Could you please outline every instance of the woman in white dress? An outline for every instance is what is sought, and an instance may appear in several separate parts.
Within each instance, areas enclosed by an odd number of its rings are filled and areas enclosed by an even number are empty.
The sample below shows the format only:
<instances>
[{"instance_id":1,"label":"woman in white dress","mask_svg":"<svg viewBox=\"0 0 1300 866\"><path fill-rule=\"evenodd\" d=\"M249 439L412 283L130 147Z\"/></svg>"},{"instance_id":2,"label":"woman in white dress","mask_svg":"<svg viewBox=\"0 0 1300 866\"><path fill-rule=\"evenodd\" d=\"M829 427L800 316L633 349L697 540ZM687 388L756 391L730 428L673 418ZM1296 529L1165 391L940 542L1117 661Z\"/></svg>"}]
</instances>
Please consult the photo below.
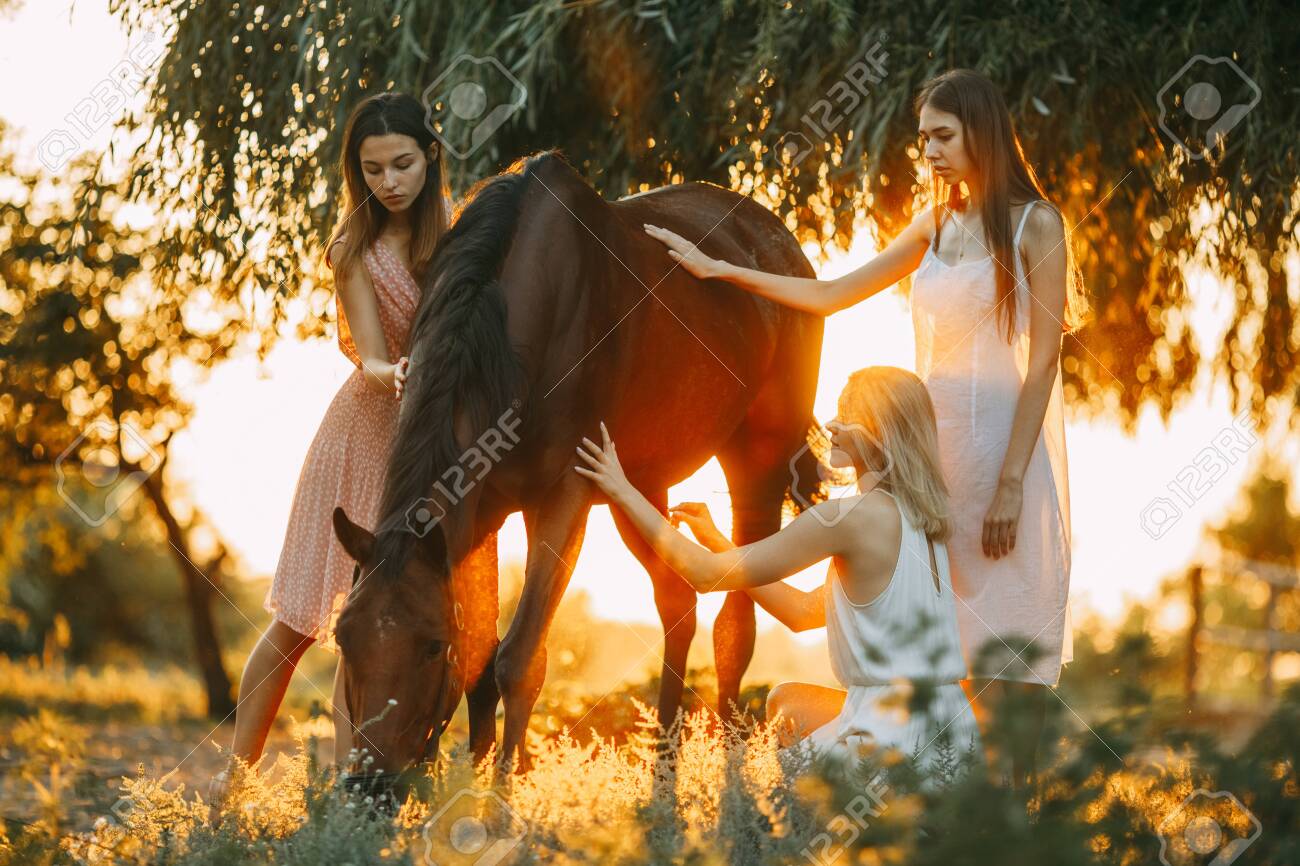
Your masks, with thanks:
<instances>
[{"instance_id":1,"label":"woman in white dress","mask_svg":"<svg viewBox=\"0 0 1300 866\"><path fill-rule=\"evenodd\" d=\"M738 549L718 530L702 503L674 505L668 520L627 481L603 423L601 447L587 439L578 450L584 464L574 468L592 480L626 514L663 560L700 592L742 590L793 631L826 626L832 667L842 690L797 683L778 685L769 698L769 720L781 712L804 740L786 747L782 762L792 771L804 770L815 753L853 767L862 749L892 748L913 759L928 778L961 770L979 757L977 724L960 682L967 674L958 636L957 613L944 540L951 531L948 498L938 460L934 410L924 384L910 372L891 367L874 367L854 372L840 397L838 419L832 423L831 465L857 471L858 494L819 503L772 536ZM826 584L807 593L781 580L829 557ZM684 521L701 544L694 544L672 526Z\"/></svg>"},{"instance_id":2,"label":"woman in white dress","mask_svg":"<svg viewBox=\"0 0 1300 866\"><path fill-rule=\"evenodd\" d=\"M1030 704L1011 764L1017 781L1032 775L1047 693L1072 655L1068 600L1070 565L1070 518L1059 361L1062 335L1080 325L1088 309L1064 222L1027 163L1002 96L986 77L970 70L952 70L925 84L917 98L918 128L931 174L933 202L872 261L834 281L766 274L709 258L683 237L650 225L646 232L668 246L668 255L698 277L723 279L781 303L824 316L856 304L911 275L917 370L931 392L937 418L940 458L953 502L953 535L948 545L963 648L972 679L966 683L983 721L990 705L1015 694Z\"/></svg>"}]
</instances>

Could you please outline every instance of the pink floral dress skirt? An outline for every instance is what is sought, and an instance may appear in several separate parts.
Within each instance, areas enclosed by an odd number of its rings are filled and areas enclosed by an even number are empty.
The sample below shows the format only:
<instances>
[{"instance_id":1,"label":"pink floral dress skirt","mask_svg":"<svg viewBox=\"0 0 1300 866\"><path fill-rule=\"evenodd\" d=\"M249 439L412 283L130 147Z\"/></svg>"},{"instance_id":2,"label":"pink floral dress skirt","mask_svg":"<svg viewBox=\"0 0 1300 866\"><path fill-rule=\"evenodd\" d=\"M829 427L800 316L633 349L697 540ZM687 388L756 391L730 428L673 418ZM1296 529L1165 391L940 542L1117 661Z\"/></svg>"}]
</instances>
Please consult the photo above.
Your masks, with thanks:
<instances>
[{"instance_id":1,"label":"pink floral dress skirt","mask_svg":"<svg viewBox=\"0 0 1300 866\"><path fill-rule=\"evenodd\" d=\"M297 482L285 538L274 578L264 604L277 620L337 653L333 636L335 623L348 593L355 563L335 537L331 513L341 505L353 522L374 529L388 456L398 417L399 403L392 392L381 392L366 382L367 376L352 338L341 303L337 305L339 347L357 366L333 399L309 448ZM406 343L420 295L419 286L394 253L378 241L361 256L374 289L391 363L406 353Z\"/></svg>"}]
</instances>

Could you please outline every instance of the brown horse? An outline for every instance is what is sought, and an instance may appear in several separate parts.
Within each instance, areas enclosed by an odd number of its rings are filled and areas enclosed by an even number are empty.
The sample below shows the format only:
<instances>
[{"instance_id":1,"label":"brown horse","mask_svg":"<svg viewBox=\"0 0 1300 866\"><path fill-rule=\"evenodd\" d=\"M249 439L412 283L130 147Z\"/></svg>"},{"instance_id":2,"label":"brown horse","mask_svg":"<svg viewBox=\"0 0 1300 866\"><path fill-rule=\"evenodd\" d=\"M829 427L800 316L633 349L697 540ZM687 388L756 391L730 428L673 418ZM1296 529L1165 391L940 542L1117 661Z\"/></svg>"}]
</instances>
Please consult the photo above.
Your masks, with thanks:
<instances>
[{"instance_id":1,"label":"brown horse","mask_svg":"<svg viewBox=\"0 0 1300 866\"><path fill-rule=\"evenodd\" d=\"M817 458L808 447L823 321L722 283L704 285L670 260L661 244L642 232L644 222L670 227L713 256L772 272L811 277L814 272L796 242L775 216L748 198L706 183L675 185L608 203L555 152L542 152L479 184L435 255L412 332L411 365L375 536L335 510L336 535L359 564L353 589L337 624L350 715L362 728L355 740L375 757L365 781L382 782L432 754L462 694L467 692L472 753L480 760L495 741L496 702L505 703L500 770L512 768L546 671L544 640L578 555L589 509L604 500L591 482L572 471L581 437L596 437L602 419L617 442L627 477L664 512L669 489L717 454L730 487L735 542L750 543L778 531L786 495L804 505L817 497ZM678 717L688 649L696 627L696 593L652 552L632 526L615 511L618 532L650 574L665 637L658 717L666 727ZM736 719L740 681L752 655L755 625L752 598L731 592L716 622L714 642L721 711ZM505 637L497 642L496 530L512 511L524 512L529 547L522 597Z\"/></svg>"}]
</instances>

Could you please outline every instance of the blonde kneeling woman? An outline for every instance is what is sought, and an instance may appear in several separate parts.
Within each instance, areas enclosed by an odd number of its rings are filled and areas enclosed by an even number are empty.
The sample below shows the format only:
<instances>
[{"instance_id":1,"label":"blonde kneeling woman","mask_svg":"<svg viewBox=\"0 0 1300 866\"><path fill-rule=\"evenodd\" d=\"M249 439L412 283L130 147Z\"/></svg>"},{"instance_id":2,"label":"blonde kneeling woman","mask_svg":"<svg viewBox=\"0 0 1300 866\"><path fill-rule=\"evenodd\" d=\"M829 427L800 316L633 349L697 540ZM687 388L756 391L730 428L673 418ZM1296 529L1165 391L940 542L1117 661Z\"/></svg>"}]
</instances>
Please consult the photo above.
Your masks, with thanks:
<instances>
[{"instance_id":1,"label":"blonde kneeling woman","mask_svg":"<svg viewBox=\"0 0 1300 866\"><path fill-rule=\"evenodd\" d=\"M622 509L663 559L700 592L742 590L793 632L826 626L831 665L841 690L795 682L779 684L768 696L768 719L780 714L792 721L800 742L789 744L783 756L802 762L815 752L855 761L862 746L897 749L926 769L945 751L961 760L978 760L979 740L975 718L959 682L968 676L957 631L957 617L945 544L950 528L947 493L939 466L934 410L924 385L914 374L894 367L872 367L854 372L842 393L832 431L831 465L857 471L857 494L818 503L773 535L738 549L722 535L701 503L673 505L667 520L627 480L605 426L601 424L602 446L584 438L576 471L593 480L614 506ZM782 581L828 557L831 561L825 585L807 593ZM907 712L912 694L928 696L928 705ZM683 522L701 543L695 544L673 527Z\"/></svg>"}]
</instances>

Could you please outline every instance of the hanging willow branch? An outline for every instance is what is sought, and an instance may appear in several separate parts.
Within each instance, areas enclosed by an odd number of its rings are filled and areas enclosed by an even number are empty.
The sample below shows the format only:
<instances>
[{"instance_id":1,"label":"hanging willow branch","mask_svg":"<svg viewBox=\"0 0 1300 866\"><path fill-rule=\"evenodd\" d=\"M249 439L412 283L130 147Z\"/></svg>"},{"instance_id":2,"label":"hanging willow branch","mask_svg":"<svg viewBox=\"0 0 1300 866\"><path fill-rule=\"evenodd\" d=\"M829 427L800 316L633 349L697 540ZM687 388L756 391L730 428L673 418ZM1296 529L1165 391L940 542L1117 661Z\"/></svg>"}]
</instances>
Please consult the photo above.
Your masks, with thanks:
<instances>
[{"instance_id":1,"label":"hanging willow branch","mask_svg":"<svg viewBox=\"0 0 1300 866\"><path fill-rule=\"evenodd\" d=\"M323 240L338 216L335 165L345 113L364 94L392 88L420 95L464 55L495 58L528 92L524 106L452 170L457 191L534 150L558 146L607 197L682 179L711 181L759 194L803 240L845 246L861 207L886 240L905 224L917 199L914 94L923 80L954 65L977 67L1003 87L1031 160L1077 228L1076 243L1096 309L1094 324L1067 340L1064 368L1068 397L1076 407L1113 414L1128 424L1148 402L1166 415L1191 389L1201 358L1257 416L1291 409L1297 392L1295 298L1287 293L1284 257L1295 241L1298 17L1282 3L1127 3L1087 0L740 3L714 0L484 0L240 3L193 0L114 0L113 6L137 34L154 27L169 41L152 77L146 111L128 123L154 132L132 160L134 191L177 219L160 252L177 292L202 285L260 311L246 325L270 337L288 301L309 286ZM1195 55L1232 58L1261 97L1208 160L1189 160L1160 126L1161 87ZM1224 345L1200 345L1186 322L1191 303L1182 268L1194 260L1216 267L1234 308ZM1216 231L1197 231L1193 216L1204 205L1215 219ZM1244 82L1219 78L1225 101ZM864 58L880 74L852 79ZM1185 107L1175 103L1171 123L1186 119Z\"/></svg>"}]
</instances>

